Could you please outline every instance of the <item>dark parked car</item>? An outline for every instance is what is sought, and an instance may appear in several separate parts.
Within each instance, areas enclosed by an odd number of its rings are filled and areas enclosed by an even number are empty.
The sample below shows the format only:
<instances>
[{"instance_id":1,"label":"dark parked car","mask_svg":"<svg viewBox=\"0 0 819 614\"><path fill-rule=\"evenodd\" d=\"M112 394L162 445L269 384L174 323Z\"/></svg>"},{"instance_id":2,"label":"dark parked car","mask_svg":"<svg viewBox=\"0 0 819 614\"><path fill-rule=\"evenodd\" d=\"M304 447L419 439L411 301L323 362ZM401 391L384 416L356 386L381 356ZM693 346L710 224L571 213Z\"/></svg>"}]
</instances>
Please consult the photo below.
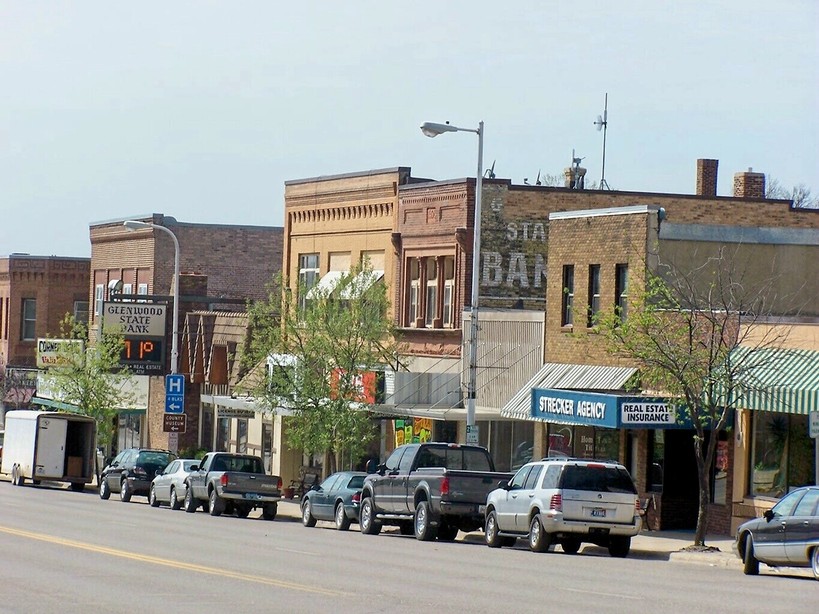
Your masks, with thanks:
<instances>
[{"instance_id":1,"label":"dark parked car","mask_svg":"<svg viewBox=\"0 0 819 614\"><path fill-rule=\"evenodd\" d=\"M333 474L326 479L320 484L311 489L303 496L301 506L303 524L307 527L314 527L317 520L333 520L337 529L343 531L347 530L352 522L358 522L361 491L367 473L347 471Z\"/></svg>"},{"instance_id":2,"label":"dark parked car","mask_svg":"<svg viewBox=\"0 0 819 614\"><path fill-rule=\"evenodd\" d=\"M101 473L99 493L101 499L108 499L112 492L119 492L122 502L130 502L132 495L139 495L148 496L151 483L157 472L163 470L170 462L176 458L174 454L166 450L131 448L121 451Z\"/></svg>"},{"instance_id":3,"label":"dark parked car","mask_svg":"<svg viewBox=\"0 0 819 614\"><path fill-rule=\"evenodd\" d=\"M811 567L815 578L819 580L819 486L809 486L796 489L786 495L770 510L766 510L762 518L751 520L738 527L736 546L737 552L744 564L744 573L750 575L758 575L760 562L777 567Z\"/></svg>"}]
</instances>

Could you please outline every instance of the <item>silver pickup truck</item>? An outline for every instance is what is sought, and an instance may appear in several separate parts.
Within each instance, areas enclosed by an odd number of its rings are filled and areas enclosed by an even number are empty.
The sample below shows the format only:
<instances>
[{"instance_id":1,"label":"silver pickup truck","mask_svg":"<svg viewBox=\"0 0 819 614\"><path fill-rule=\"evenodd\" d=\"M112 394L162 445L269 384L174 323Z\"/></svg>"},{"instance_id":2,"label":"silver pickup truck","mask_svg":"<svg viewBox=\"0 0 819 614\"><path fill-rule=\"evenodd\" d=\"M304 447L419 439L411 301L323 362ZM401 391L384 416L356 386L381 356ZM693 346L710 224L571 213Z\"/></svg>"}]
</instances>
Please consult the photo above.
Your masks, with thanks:
<instances>
[{"instance_id":1,"label":"silver pickup truck","mask_svg":"<svg viewBox=\"0 0 819 614\"><path fill-rule=\"evenodd\" d=\"M200 506L214 516L218 516L224 513L233 513L242 518L247 517L252 509L261 507L263 519L273 520L277 513L277 505L281 498L282 479L278 476L266 475L261 458L251 455L220 452L213 452L205 455L200 464L199 470L191 473L186 480L186 492L184 507L186 512L193 513Z\"/></svg>"}]
</instances>

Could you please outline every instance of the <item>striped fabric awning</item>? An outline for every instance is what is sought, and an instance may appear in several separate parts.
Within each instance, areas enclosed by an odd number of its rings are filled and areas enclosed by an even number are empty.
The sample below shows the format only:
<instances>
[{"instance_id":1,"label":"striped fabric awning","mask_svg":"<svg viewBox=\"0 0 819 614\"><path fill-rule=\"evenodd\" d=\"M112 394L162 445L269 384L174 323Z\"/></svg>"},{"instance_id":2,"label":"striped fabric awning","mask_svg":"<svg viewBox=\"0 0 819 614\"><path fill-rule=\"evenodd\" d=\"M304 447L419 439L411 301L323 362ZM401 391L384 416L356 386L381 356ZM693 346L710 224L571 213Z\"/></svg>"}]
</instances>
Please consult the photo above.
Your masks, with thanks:
<instances>
[{"instance_id":1,"label":"striped fabric awning","mask_svg":"<svg viewBox=\"0 0 819 614\"><path fill-rule=\"evenodd\" d=\"M502 417L524 420L540 421L532 416L532 388L557 388L575 390L602 391L619 390L637 370L631 367L612 367L608 366L552 363L546 363L540 369L501 409L500 413Z\"/></svg>"},{"instance_id":2,"label":"striped fabric awning","mask_svg":"<svg viewBox=\"0 0 819 614\"><path fill-rule=\"evenodd\" d=\"M745 363L748 369L742 368L738 379L742 389L742 397L738 407L751 410L776 412L807 415L810 411L819 411L819 351L772 348L759 349L744 347L736 347L731 354L731 362L735 364Z\"/></svg>"}]
</instances>

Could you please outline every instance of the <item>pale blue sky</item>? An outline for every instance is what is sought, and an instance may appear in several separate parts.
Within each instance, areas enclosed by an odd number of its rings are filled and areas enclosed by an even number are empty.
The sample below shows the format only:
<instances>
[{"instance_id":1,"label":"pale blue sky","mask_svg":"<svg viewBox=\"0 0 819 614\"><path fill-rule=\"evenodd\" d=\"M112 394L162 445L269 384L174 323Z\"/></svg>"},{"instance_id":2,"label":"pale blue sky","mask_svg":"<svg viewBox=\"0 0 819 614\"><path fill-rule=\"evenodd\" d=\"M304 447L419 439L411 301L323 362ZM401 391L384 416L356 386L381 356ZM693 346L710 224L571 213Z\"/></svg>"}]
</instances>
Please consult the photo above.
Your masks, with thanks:
<instances>
[{"instance_id":1,"label":"pale blue sky","mask_svg":"<svg viewBox=\"0 0 819 614\"><path fill-rule=\"evenodd\" d=\"M417 128L424 121L448 121L466 128L485 120L485 165L518 184L526 177L561 173L575 148L592 180L600 180L601 138L593 125L608 91L610 109L605 178L612 189L694 193L696 158L719 158L719 195L730 195L733 173L752 167L791 187L802 182L819 194L819 3L815 0L680 2L587 0L363 2L341 2L2 2L0 14L0 255L21 251L39 255L90 256L89 222L159 211L186 222L282 226L285 180L395 166L412 166L413 175L441 179L475 175L477 137L464 133L426 139Z\"/></svg>"}]
</instances>

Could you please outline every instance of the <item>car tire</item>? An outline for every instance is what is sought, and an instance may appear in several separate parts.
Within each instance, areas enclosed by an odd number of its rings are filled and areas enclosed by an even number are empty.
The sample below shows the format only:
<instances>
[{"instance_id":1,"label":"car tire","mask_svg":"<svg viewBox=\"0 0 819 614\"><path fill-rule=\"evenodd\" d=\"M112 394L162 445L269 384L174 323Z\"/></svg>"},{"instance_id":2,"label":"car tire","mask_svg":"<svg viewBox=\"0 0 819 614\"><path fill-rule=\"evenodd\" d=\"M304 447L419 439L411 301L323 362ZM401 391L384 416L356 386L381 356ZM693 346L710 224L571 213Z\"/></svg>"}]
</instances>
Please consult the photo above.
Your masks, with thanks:
<instances>
[{"instance_id":1,"label":"car tire","mask_svg":"<svg viewBox=\"0 0 819 614\"><path fill-rule=\"evenodd\" d=\"M277 515L277 503L268 503L263 506L262 516L264 520L268 520L271 521L275 519Z\"/></svg>"},{"instance_id":2,"label":"car tire","mask_svg":"<svg viewBox=\"0 0 819 614\"><path fill-rule=\"evenodd\" d=\"M99 495L101 499L106 500L110 498L111 494L110 487L106 479L103 477L100 482L99 489Z\"/></svg>"},{"instance_id":3,"label":"car tire","mask_svg":"<svg viewBox=\"0 0 819 614\"><path fill-rule=\"evenodd\" d=\"M437 528L431 525L431 518L430 507L428 501L424 500L418 502L415 510L413 523L415 536L418 541L433 541L437 536Z\"/></svg>"},{"instance_id":4,"label":"car tire","mask_svg":"<svg viewBox=\"0 0 819 614\"><path fill-rule=\"evenodd\" d=\"M749 532L745 537L744 541L745 545L743 556L743 573L746 575L758 575L759 571L759 563L754 554L753 540L752 536Z\"/></svg>"},{"instance_id":5,"label":"car tire","mask_svg":"<svg viewBox=\"0 0 819 614\"><path fill-rule=\"evenodd\" d=\"M567 538L561 541L561 546L564 553L572 555L577 554L580 548L581 544L581 540L574 538Z\"/></svg>"},{"instance_id":6,"label":"car tire","mask_svg":"<svg viewBox=\"0 0 819 614\"><path fill-rule=\"evenodd\" d=\"M485 542L488 547L493 548L500 548L504 545L502 538L499 534L499 528L497 522L497 513L492 509L487 516L484 530L485 534Z\"/></svg>"},{"instance_id":7,"label":"car tire","mask_svg":"<svg viewBox=\"0 0 819 614\"><path fill-rule=\"evenodd\" d=\"M815 547L811 553L811 566L813 574L815 579L819 580L819 547Z\"/></svg>"},{"instance_id":8,"label":"car tire","mask_svg":"<svg viewBox=\"0 0 819 614\"><path fill-rule=\"evenodd\" d=\"M149 503L151 507L160 507L160 501L156 498L155 486L152 484L150 488L149 495Z\"/></svg>"},{"instance_id":9,"label":"car tire","mask_svg":"<svg viewBox=\"0 0 819 614\"><path fill-rule=\"evenodd\" d=\"M610 538L608 549L610 556L617 558L625 558L629 554L631 542L631 537L614 536Z\"/></svg>"},{"instance_id":10,"label":"car tire","mask_svg":"<svg viewBox=\"0 0 819 614\"><path fill-rule=\"evenodd\" d=\"M371 497L365 497L361 502L359 525L360 531L361 533L369 535L376 535L380 533L382 527L381 523L376 520L376 512Z\"/></svg>"},{"instance_id":11,"label":"car tire","mask_svg":"<svg viewBox=\"0 0 819 614\"><path fill-rule=\"evenodd\" d=\"M312 507L310 499L306 498L302 503L301 508L302 522L305 527L314 527L316 524L316 518L312 514Z\"/></svg>"},{"instance_id":12,"label":"car tire","mask_svg":"<svg viewBox=\"0 0 819 614\"><path fill-rule=\"evenodd\" d=\"M132 495L132 490L127 479L125 479L121 482L120 497L121 501L127 503L131 501Z\"/></svg>"},{"instance_id":13,"label":"car tire","mask_svg":"<svg viewBox=\"0 0 819 614\"><path fill-rule=\"evenodd\" d=\"M199 505L194 498L192 493L192 489L189 485L186 489L186 492L184 500L184 508L187 513L194 513Z\"/></svg>"},{"instance_id":14,"label":"car tire","mask_svg":"<svg viewBox=\"0 0 819 614\"><path fill-rule=\"evenodd\" d=\"M349 528L352 520L347 516L343 502L337 502L334 514L334 520L337 531L347 531Z\"/></svg>"},{"instance_id":15,"label":"car tire","mask_svg":"<svg viewBox=\"0 0 819 614\"><path fill-rule=\"evenodd\" d=\"M531 551L541 553L546 552L551 544L551 537L545 530L542 524L539 513L536 513L533 517L530 523L529 536L529 546Z\"/></svg>"},{"instance_id":16,"label":"car tire","mask_svg":"<svg viewBox=\"0 0 819 614\"><path fill-rule=\"evenodd\" d=\"M223 499L219 497L215 488L214 487L211 491L209 498L209 511L211 516L220 516L223 512L225 508L225 503Z\"/></svg>"},{"instance_id":17,"label":"car tire","mask_svg":"<svg viewBox=\"0 0 819 614\"><path fill-rule=\"evenodd\" d=\"M169 501L169 505L171 510L178 511L182 506L182 502L178 498L177 493L175 487L172 486L170 490Z\"/></svg>"}]
</instances>

